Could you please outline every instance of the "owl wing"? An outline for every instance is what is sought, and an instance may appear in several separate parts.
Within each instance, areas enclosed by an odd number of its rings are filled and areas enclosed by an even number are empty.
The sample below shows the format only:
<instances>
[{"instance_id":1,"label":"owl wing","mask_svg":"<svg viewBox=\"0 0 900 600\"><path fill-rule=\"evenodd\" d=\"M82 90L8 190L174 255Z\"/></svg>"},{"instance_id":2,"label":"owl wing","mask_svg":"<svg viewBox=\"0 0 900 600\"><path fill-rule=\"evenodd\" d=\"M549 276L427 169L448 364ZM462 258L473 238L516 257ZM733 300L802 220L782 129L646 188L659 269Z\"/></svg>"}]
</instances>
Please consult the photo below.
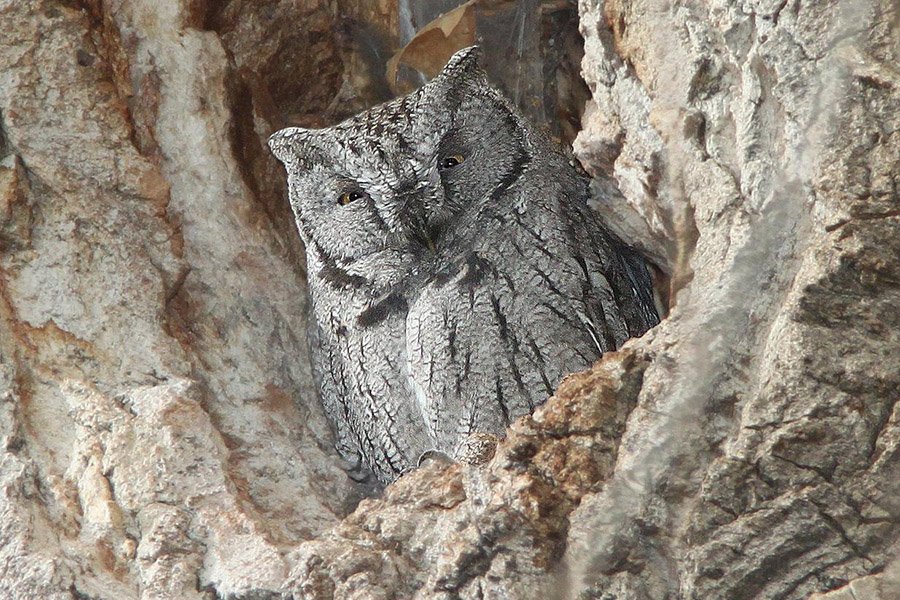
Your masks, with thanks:
<instances>
[{"instance_id":1,"label":"owl wing","mask_svg":"<svg viewBox=\"0 0 900 600\"><path fill-rule=\"evenodd\" d=\"M648 264L642 256L632 249L621 243L620 255L622 259L624 277L618 282L620 286L627 289L629 302L624 303L623 309L631 337L641 336L648 330L658 324L660 320L653 294L653 285Z\"/></svg>"},{"instance_id":2,"label":"owl wing","mask_svg":"<svg viewBox=\"0 0 900 600\"><path fill-rule=\"evenodd\" d=\"M334 331L325 331L319 323L311 318L308 333L314 380L318 388L324 411L332 426L335 437L335 447L344 458L357 468L361 462L359 445L350 427L351 402L349 398L349 393L352 386L349 380L349 372L341 355Z\"/></svg>"},{"instance_id":3,"label":"owl wing","mask_svg":"<svg viewBox=\"0 0 900 600\"><path fill-rule=\"evenodd\" d=\"M572 246L584 262L585 279L589 281L597 300L593 307L599 322L607 323L613 347L608 349L618 349L628 338L641 336L649 329L660 322L653 298L653 288L648 266L644 258L608 231L592 208L581 202L571 207L570 217L575 224L573 228L576 233Z\"/></svg>"}]
</instances>

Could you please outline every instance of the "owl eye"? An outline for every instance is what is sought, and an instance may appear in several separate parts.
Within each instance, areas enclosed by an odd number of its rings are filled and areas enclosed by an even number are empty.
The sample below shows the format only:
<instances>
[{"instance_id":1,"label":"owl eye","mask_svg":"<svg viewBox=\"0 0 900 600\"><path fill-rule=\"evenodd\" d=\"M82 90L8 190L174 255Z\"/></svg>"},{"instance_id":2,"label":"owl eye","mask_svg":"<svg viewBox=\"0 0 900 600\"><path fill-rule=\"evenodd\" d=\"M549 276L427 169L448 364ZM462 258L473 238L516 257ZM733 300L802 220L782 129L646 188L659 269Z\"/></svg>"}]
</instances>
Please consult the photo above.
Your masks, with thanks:
<instances>
[{"instance_id":1,"label":"owl eye","mask_svg":"<svg viewBox=\"0 0 900 600\"><path fill-rule=\"evenodd\" d=\"M441 170L449 169L454 167L464 162L465 158L462 154L454 154L453 155L447 156L441 159L439 165Z\"/></svg>"},{"instance_id":2,"label":"owl eye","mask_svg":"<svg viewBox=\"0 0 900 600\"><path fill-rule=\"evenodd\" d=\"M365 193L360 191L349 191L341 194L338 199L338 203L343 206L345 206L357 200L361 199L365 197Z\"/></svg>"}]
</instances>

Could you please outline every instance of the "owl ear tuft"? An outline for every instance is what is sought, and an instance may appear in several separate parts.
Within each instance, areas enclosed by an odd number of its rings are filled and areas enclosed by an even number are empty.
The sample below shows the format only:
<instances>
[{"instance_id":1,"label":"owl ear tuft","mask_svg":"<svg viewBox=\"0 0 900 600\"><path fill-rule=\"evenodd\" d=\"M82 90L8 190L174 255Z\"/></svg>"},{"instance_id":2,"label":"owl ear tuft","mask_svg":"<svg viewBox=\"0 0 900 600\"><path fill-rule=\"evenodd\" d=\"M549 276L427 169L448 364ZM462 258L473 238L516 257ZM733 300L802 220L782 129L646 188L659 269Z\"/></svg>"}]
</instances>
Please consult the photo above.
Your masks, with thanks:
<instances>
[{"instance_id":1,"label":"owl ear tuft","mask_svg":"<svg viewBox=\"0 0 900 600\"><path fill-rule=\"evenodd\" d=\"M474 75L478 75L483 73L479 65L479 60L481 56L481 50L479 46L473 45L462 49L456 52L449 60L446 65L439 74L437 78L454 80Z\"/></svg>"},{"instance_id":2,"label":"owl ear tuft","mask_svg":"<svg viewBox=\"0 0 900 600\"><path fill-rule=\"evenodd\" d=\"M289 127L280 130L271 135L268 139L268 144L270 149L274 156L286 166L299 163L309 152L306 142L310 139L311 130L295 127Z\"/></svg>"}]
</instances>

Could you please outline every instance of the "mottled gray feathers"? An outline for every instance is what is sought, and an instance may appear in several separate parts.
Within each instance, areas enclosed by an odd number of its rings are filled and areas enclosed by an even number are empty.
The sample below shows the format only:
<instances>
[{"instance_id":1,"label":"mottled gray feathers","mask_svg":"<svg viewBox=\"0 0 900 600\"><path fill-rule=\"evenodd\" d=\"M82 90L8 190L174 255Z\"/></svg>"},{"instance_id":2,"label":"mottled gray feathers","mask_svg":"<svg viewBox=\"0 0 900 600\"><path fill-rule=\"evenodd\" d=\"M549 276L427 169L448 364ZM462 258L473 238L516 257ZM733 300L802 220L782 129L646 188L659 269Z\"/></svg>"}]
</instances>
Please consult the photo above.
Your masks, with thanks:
<instances>
[{"instance_id":1,"label":"mottled gray feathers","mask_svg":"<svg viewBox=\"0 0 900 600\"><path fill-rule=\"evenodd\" d=\"M644 259L608 232L588 203L588 181L491 86L477 64L478 50L473 47L458 51L438 77L420 89L325 130L287 128L271 136L269 145L287 169L290 199L307 252L312 318L310 339L323 405L335 429L337 449L359 468L371 470L381 482L388 482L415 465L425 452L463 458L485 445L479 436L501 435L509 423L545 401L565 374L587 367L601 355L657 323L649 274Z\"/></svg>"}]
</instances>

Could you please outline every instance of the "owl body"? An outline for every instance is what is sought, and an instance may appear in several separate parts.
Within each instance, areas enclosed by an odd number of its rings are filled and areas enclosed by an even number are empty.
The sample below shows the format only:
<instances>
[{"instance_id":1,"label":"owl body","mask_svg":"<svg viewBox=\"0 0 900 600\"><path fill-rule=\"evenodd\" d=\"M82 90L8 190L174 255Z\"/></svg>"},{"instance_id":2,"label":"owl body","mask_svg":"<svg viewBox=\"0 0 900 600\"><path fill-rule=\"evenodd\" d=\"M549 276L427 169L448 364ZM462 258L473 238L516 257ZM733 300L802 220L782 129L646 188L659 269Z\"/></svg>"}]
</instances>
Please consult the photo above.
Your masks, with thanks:
<instances>
[{"instance_id":1,"label":"owl body","mask_svg":"<svg viewBox=\"0 0 900 600\"><path fill-rule=\"evenodd\" d=\"M640 335L657 322L648 270L641 257L608 232L588 203L588 181L493 88L478 65L475 47L457 52L440 76L417 91L326 130L285 129L272 136L270 146L287 168L290 199L307 252L313 327L313 359L326 412L334 425L338 449L386 483L417 463L420 454L433 449L453 457L473 433L502 434L511 421L530 412L550 396L564 374L588 367L604 352L618 348L627 338Z\"/></svg>"}]
</instances>

